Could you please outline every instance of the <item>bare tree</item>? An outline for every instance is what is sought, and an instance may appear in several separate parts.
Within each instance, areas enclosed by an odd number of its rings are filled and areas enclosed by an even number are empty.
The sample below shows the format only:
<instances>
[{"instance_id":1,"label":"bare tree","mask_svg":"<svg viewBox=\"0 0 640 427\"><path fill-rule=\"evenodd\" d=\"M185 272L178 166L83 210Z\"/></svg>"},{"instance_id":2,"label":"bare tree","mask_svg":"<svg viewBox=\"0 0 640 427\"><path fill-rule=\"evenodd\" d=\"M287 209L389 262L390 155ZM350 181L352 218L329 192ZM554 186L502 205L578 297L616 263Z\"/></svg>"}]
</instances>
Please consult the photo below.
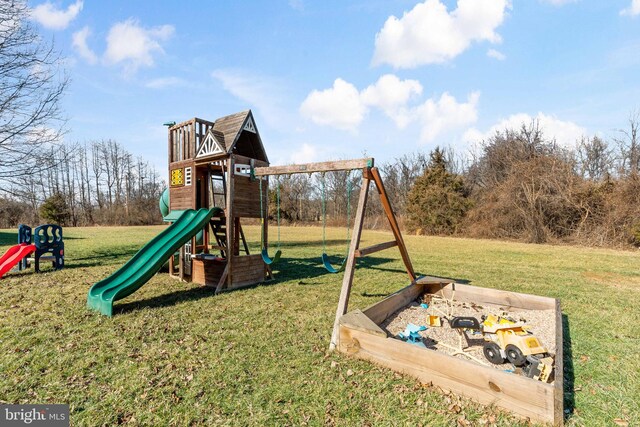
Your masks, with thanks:
<instances>
[{"instance_id":1,"label":"bare tree","mask_svg":"<svg viewBox=\"0 0 640 427\"><path fill-rule=\"evenodd\" d=\"M28 20L28 7L24 0L5 0L0 3L0 180L7 182L15 182L32 173L35 169L47 166L40 160L48 154L51 145L59 141L64 125L59 103L68 83L68 79L60 70L60 57L51 44L43 42ZM8 188L7 184L0 188Z\"/></svg>"},{"instance_id":2,"label":"bare tree","mask_svg":"<svg viewBox=\"0 0 640 427\"><path fill-rule=\"evenodd\" d=\"M595 135L592 139L584 137L579 141L576 152L578 168L580 173L583 178L595 181L599 181L608 176L613 165L613 152L605 141Z\"/></svg>"},{"instance_id":3,"label":"bare tree","mask_svg":"<svg viewBox=\"0 0 640 427\"><path fill-rule=\"evenodd\" d=\"M628 120L629 128L627 129L621 129L617 132L621 135L617 138L613 140L618 144L620 151L620 171L622 175L637 176L640 169L640 112L636 111L631 113Z\"/></svg>"}]
</instances>

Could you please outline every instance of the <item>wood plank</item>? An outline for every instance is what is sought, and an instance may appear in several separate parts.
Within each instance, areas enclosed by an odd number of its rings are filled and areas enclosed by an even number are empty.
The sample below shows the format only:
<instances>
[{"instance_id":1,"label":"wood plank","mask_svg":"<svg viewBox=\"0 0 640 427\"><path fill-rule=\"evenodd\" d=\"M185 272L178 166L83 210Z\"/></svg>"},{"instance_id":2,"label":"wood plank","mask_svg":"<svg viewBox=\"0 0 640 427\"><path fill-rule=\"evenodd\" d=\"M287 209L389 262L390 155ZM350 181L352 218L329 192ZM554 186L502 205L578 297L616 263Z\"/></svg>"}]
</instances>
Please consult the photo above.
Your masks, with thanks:
<instances>
[{"instance_id":1,"label":"wood plank","mask_svg":"<svg viewBox=\"0 0 640 427\"><path fill-rule=\"evenodd\" d=\"M263 261L261 255L257 254L255 255L234 256L232 264L233 274L233 284L240 283L251 282L254 284L260 283L264 281L264 272Z\"/></svg>"},{"instance_id":2,"label":"wood plank","mask_svg":"<svg viewBox=\"0 0 640 427\"><path fill-rule=\"evenodd\" d=\"M414 283L390 295L381 301L366 308L363 313L375 323L380 324L393 313L410 302L416 299L423 291L423 286Z\"/></svg>"},{"instance_id":3,"label":"wood plank","mask_svg":"<svg viewBox=\"0 0 640 427\"><path fill-rule=\"evenodd\" d=\"M356 330L380 336L384 338L388 337L386 332L385 332L376 324L370 319L361 311L356 309L344 315L340 319L340 324Z\"/></svg>"},{"instance_id":4,"label":"wood plank","mask_svg":"<svg viewBox=\"0 0 640 427\"><path fill-rule=\"evenodd\" d=\"M227 255L228 260L227 267L228 265L227 274L227 286L230 286L232 282L233 262L233 253L235 242L233 241L234 233L235 214L233 208L233 201L235 196L234 187L235 179L232 179L234 166L234 160L232 156L226 161L227 181L226 221L227 245L228 250Z\"/></svg>"},{"instance_id":5,"label":"wood plank","mask_svg":"<svg viewBox=\"0 0 640 427\"><path fill-rule=\"evenodd\" d=\"M228 261L217 285L215 290L215 294L216 294L220 293L223 289L223 288L227 281L227 278L229 270L229 263Z\"/></svg>"},{"instance_id":6,"label":"wood plank","mask_svg":"<svg viewBox=\"0 0 640 427\"><path fill-rule=\"evenodd\" d=\"M236 165L237 164L249 164L253 163L255 168L256 167L265 167L269 166L269 163L258 159L255 159L237 154L232 154L235 160Z\"/></svg>"},{"instance_id":7,"label":"wood plank","mask_svg":"<svg viewBox=\"0 0 640 427\"><path fill-rule=\"evenodd\" d=\"M422 276L417 279L416 279L415 283L425 285L443 285L453 283L456 281L448 278L444 278L435 276ZM434 289L439 289L439 286Z\"/></svg>"},{"instance_id":8,"label":"wood plank","mask_svg":"<svg viewBox=\"0 0 640 427\"><path fill-rule=\"evenodd\" d=\"M185 270L184 266L185 250L184 245L180 247L179 254L179 277L181 281L185 281Z\"/></svg>"},{"instance_id":9,"label":"wood plank","mask_svg":"<svg viewBox=\"0 0 640 427\"><path fill-rule=\"evenodd\" d=\"M373 167L374 162L374 158L362 158L364 159L347 160L299 164L279 166L259 167L255 167L255 176L278 175L286 175L300 173L307 173L363 169Z\"/></svg>"},{"instance_id":10,"label":"wood plank","mask_svg":"<svg viewBox=\"0 0 640 427\"><path fill-rule=\"evenodd\" d=\"M509 308L513 308L539 310L546 310L555 309L556 305L556 300L552 298L533 295L479 287L456 283L443 286L441 291L433 291L434 294L443 296L450 298L455 288L455 299L459 301L466 302L493 304Z\"/></svg>"},{"instance_id":11,"label":"wood plank","mask_svg":"<svg viewBox=\"0 0 640 427\"><path fill-rule=\"evenodd\" d=\"M338 344L339 338L339 322L341 317L347 312L349 299L354 276L355 264L356 260L355 253L359 246L368 196L368 191L371 180L367 177L363 177L355 219L350 246L347 256L342 286L335 317L329 350L334 350Z\"/></svg>"},{"instance_id":12,"label":"wood plank","mask_svg":"<svg viewBox=\"0 0 640 427\"><path fill-rule=\"evenodd\" d=\"M194 118L187 120L176 124L170 127L169 130L178 130L186 126L188 126L195 122L196 119Z\"/></svg>"},{"instance_id":13,"label":"wood plank","mask_svg":"<svg viewBox=\"0 0 640 427\"><path fill-rule=\"evenodd\" d=\"M399 249L401 254L402 259L406 269L407 273L412 281L416 279L413 267L408 252L404 243L401 231L394 214L390 201L388 197L383 183L379 173L378 169L374 167L370 171L378 191L380 195L381 203L386 214Z\"/></svg>"},{"instance_id":14,"label":"wood plank","mask_svg":"<svg viewBox=\"0 0 640 427\"><path fill-rule=\"evenodd\" d=\"M436 351L427 350L405 342L391 338L386 338L351 329L343 325L340 330L339 350L376 363L394 370L414 376L424 383L431 384L470 398L480 403L498 406L538 422L554 422L554 386L545 383L480 365Z\"/></svg>"},{"instance_id":15,"label":"wood plank","mask_svg":"<svg viewBox=\"0 0 640 427\"><path fill-rule=\"evenodd\" d=\"M356 257L363 257L368 255L372 253L378 252L389 248L397 246L396 240L392 241L381 243L367 247L362 249L358 249L355 254Z\"/></svg>"},{"instance_id":16,"label":"wood plank","mask_svg":"<svg viewBox=\"0 0 640 427\"><path fill-rule=\"evenodd\" d=\"M554 375L554 425L561 426L564 424L564 360L563 345L564 341L563 332L563 322L560 299L556 299L555 301L556 343L555 341L556 353L554 359L554 367L555 371Z\"/></svg>"}]
</instances>

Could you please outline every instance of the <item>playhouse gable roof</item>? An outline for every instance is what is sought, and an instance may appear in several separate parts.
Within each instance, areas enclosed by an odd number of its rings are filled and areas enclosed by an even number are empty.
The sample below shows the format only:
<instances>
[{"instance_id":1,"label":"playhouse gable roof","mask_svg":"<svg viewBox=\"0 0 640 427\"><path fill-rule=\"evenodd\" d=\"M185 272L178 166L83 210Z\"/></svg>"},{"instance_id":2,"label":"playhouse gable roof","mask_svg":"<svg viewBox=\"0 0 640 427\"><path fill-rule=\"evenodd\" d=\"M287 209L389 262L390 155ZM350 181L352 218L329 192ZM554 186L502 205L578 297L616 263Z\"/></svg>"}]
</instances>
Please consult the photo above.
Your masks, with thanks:
<instances>
[{"instance_id":1,"label":"playhouse gable roof","mask_svg":"<svg viewBox=\"0 0 640 427\"><path fill-rule=\"evenodd\" d=\"M226 153L227 152L225 144L224 134L220 132L213 129L209 129L200 145L196 154L196 158L208 157Z\"/></svg>"},{"instance_id":2,"label":"playhouse gable roof","mask_svg":"<svg viewBox=\"0 0 640 427\"><path fill-rule=\"evenodd\" d=\"M213 132L218 132L224 137L216 139L224 144L227 153L234 152L238 154L268 162L267 156L254 120L251 110L247 110L220 118L215 121L213 128Z\"/></svg>"}]
</instances>

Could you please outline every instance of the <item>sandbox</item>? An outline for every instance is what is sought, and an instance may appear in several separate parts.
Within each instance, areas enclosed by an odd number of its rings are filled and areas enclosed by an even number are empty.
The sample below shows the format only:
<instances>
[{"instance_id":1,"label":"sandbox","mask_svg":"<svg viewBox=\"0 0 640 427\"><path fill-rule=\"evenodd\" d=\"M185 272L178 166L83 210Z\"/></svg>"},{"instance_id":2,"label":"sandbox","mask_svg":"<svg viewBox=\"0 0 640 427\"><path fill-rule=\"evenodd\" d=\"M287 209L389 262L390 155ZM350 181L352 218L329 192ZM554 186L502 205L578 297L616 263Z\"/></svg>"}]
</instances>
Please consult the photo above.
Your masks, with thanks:
<instances>
[{"instance_id":1,"label":"sandbox","mask_svg":"<svg viewBox=\"0 0 640 427\"><path fill-rule=\"evenodd\" d=\"M344 353L374 362L400 372L414 376L421 381L470 398L480 403L500 407L537 422L542 422L563 425L563 390L562 317L559 300L550 298L459 284L447 279L432 277L425 277L364 310L354 310L342 316L340 320L338 350ZM463 356L451 356L451 351L442 347L424 348L399 340L395 336L400 328L415 315L410 311L418 310L416 300L422 296L452 300L459 304L458 310L468 309L474 312L502 310L521 317L531 323L554 358L554 382L546 383L508 371L501 365L482 364ZM434 329L425 332L425 342L431 335L443 340L447 338ZM481 349L479 354L470 353L482 359Z\"/></svg>"}]
</instances>

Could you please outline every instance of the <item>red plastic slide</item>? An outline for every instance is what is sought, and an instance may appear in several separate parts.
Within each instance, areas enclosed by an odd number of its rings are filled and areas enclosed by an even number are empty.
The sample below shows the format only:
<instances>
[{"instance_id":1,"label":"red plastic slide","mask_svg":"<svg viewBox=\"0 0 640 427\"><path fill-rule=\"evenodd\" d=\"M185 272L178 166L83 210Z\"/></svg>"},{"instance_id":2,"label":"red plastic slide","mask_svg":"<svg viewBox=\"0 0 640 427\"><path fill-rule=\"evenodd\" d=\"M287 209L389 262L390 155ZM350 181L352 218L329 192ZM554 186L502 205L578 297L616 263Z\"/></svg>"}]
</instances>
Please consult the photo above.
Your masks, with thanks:
<instances>
[{"instance_id":1,"label":"red plastic slide","mask_svg":"<svg viewBox=\"0 0 640 427\"><path fill-rule=\"evenodd\" d=\"M16 265L23 259L32 253L36 250L36 246L32 244L21 243L21 244L11 247L0 259L0 278L2 278L4 274L10 270Z\"/></svg>"}]
</instances>

